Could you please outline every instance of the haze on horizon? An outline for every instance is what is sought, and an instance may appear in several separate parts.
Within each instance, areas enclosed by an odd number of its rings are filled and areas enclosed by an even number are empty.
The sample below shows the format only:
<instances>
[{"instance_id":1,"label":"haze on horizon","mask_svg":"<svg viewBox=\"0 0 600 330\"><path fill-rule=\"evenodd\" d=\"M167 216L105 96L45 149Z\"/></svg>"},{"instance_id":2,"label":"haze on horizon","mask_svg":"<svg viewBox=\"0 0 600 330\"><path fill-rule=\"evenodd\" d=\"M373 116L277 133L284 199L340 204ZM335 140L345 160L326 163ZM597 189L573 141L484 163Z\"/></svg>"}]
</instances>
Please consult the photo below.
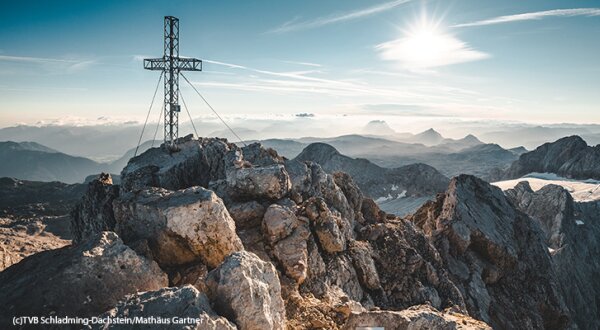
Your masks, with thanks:
<instances>
[{"instance_id":1,"label":"haze on horizon","mask_svg":"<svg viewBox=\"0 0 600 330\"><path fill-rule=\"evenodd\" d=\"M234 121L272 119L294 119L297 114L312 114L314 119L327 118L326 123L335 122L337 118L362 124L374 119L385 119L398 131L414 131L452 122L600 123L599 103L600 64L597 60L600 46L596 41L600 26L600 8L594 8L586 1L529 1L525 2L416 0L374 1L258 2L201 3L189 1L148 5L141 1L103 1L13 2L5 4L0 18L0 127L35 123L100 124L134 121L143 123L158 76L157 72L143 71L141 58L162 55L162 16L173 15L181 19L181 55L204 59L204 71L187 75L221 114ZM182 80L181 87L195 118L209 118L210 114ZM151 118L158 117L158 102Z\"/></svg>"}]
</instances>

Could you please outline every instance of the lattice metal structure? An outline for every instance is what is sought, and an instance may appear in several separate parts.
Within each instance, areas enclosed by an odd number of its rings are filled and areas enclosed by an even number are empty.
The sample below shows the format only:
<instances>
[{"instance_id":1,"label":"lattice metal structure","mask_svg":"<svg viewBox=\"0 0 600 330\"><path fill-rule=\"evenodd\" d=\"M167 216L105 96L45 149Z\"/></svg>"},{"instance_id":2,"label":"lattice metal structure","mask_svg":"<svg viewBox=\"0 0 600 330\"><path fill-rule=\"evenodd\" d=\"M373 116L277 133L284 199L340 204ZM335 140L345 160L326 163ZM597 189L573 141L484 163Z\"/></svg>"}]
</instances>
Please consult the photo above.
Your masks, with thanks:
<instances>
[{"instance_id":1,"label":"lattice metal structure","mask_svg":"<svg viewBox=\"0 0 600 330\"><path fill-rule=\"evenodd\" d=\"M179 57L179 19L172 16L164 16L164 54L162 58L158 58L144 59L144 69L150 70L163 71L164 73L164 145L171 150L177 150L176 141L178 137L178 119L180 110L179 99L179 75L180 71L202 71L202 61L195 58L183 58Z\"/></svg>"}]
</instances>

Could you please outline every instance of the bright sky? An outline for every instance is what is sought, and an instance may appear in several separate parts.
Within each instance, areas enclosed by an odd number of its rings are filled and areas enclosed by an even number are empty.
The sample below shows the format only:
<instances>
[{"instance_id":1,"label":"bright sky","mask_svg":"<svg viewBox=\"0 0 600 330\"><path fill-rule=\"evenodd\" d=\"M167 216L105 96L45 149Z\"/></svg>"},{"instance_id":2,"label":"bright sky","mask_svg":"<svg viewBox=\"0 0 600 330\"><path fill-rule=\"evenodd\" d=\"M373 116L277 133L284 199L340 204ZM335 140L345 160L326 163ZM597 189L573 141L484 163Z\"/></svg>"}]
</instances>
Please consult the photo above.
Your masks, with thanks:
<instances>
[{"instance_id":1,"label":"bright sky","mask_svg":"<svg viewBox=\"0 0 600 330\"><path fill-rule=\"evenodd\" d=\"M143 70L141 58L162 56L164 14L180 17L180 55L204 59L204 71L186 74L224 116L270 117L310 112L318 116L352 115L426 117L447 117L548 123L553 122L600 123L600 3L589 1L418 0L374 1L357 0L265 1L164 1L160 3L145 1L16 1L4 2L0 15L0 126L58 120L144 120L159 73ZM197 115L207 112L181 79L182 93Z\"/></svg>"}]
</instances>

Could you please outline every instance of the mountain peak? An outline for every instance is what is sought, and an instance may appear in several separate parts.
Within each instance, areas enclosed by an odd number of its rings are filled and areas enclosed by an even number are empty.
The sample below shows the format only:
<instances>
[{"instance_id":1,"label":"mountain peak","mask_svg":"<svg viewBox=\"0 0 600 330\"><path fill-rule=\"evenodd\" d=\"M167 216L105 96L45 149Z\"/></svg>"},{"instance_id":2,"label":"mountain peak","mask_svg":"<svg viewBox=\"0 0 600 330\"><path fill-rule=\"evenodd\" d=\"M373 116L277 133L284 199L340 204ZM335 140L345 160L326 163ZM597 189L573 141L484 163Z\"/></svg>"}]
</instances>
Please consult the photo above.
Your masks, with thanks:
<instances>
[{"instance_id":1,"label":"mountain peak","mask_svg":"<svg viewBox=\"0 0 600 330\"><path fill-rule=\"evenodd\" d=\"M333 157L340 154L338 150L334 147L326 143L316 142L309 145L295 158L300 161L309 160L314 161L321 164L324 163Z\"/></svg>"},{"instance_id":2,"label":"mountain peak","mask_svg":"<svg viewBox=\"0 0 600 330\"><path fill-rule=\"evenodd\" d=\"M469 134L462 139L462 140L466 142L473 142L482 143L476 136L472 134Z\"/></svg>"},{"instance_id":3,"label":"mountain peak","mask_svg":"<svg viewBox=\"0 0 600 330\"><path fill-rule=\"evenodd\" d=\"M385 120L373 120L369 122L364 126L363 131L365 134L378 135L391 135L396 133L387 123Z\"/></svg>"},{"instance_id":4,"label":"mountain peak","mask_svg":"<svg viewBox=\"0 0 600 330\"><path fill-rule=\"evenodd\" d=\"M440 143L444 140L444 137L438 132L435 129L431 128L427 130L417 134L413 137L416 142L422 143L426 145L436 145Z\"/></svg>"}]
</instances>

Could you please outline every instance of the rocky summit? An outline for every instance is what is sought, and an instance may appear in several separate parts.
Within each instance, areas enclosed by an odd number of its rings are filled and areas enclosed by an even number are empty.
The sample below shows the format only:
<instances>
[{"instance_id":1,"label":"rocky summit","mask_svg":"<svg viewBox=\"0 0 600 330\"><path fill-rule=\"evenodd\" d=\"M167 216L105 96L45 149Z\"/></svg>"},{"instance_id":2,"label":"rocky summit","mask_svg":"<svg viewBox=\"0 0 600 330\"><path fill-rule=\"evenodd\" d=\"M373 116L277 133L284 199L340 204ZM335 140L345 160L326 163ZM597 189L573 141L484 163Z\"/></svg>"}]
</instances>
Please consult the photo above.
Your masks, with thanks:
<instances>
[{"instance_id":1,"label":"rocky summit","mask_svg":"<svg viewBox=\"0 0 600 330\"><path fill-rule=\"evenodd\" d=\"M534 150L530 152L522 154L510 167L503 175L503 179L511 179L518 178L529 173L536 172L544 173L545 172L554 173L567 178L578 179L600 179L600 146L591 147L580 137L576 135L562 138L552 143L545 143Z\"/></svg>"},{"instance_id":2,"label":"rocky summit","mask_svg":"<svg viewBox=\"0 0 600 330\"><path fill-rule=\"evenodd\" d=\"M241 147L222 139L185 137L178 140L179 151L169 152L164 148L153 148L131 159L121 174L121 184L116 186L106 174L88 184L87 192L71 213L73 245L32 255L0 272L0 320L3 328L16 315L95 316L106 317L172 317L196 319L194 324L169 324L172 329L356 329L362 327L383 327L387 329L596 329L598 325L598 268L593 260L598 256L599 203L574 203L567 191L552 187L535 192L523 184L506 193L473 176L461 175L450 180L447 190L409 216L403 218L383 212L349 174L332 171L309 159L286 159L257 143ZM115 324L96 328L121 328Z\"/></svg>"}]
</instances>

